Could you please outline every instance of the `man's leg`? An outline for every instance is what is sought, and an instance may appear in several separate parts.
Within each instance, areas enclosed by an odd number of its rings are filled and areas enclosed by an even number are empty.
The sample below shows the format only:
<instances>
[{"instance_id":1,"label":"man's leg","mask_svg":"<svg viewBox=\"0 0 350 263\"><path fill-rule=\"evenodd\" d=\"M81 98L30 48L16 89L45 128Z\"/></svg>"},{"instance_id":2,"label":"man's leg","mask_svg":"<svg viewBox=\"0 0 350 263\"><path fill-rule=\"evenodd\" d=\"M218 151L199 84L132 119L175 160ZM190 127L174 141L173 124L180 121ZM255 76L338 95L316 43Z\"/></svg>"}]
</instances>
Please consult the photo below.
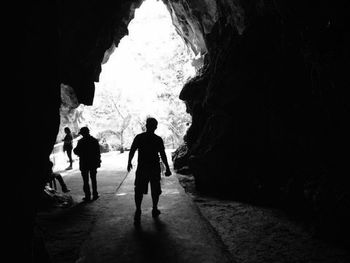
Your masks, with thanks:
<instances>
[{"instance_id":1,"label":"man's leg","mask_svg":"<svg viewBox=\"0 0 350 263\"><path fill-rule=\"evenodd\" d=\"M66 150L67 154L70 164L67 168L67 169L71 169L72 167L73 162L72 157L72 149L70 148Z\"/></svg>"},{"instance_id":2,"label":"man's leg","mask_svg":"<svg viewBox=\"0 0 350 263\"><path fill-rule=\"evenodd\" d=\"M135 200L136 210L134 216L134 221L135 223L139 223L141 219L141 206L143 197L143 193L141 191L141 193L135 190Z\"/></svg>"},{"instance_id":3,"label":"man's leg","mask_svg":"<svg viewBox=\"0 0 350 263\"><path fill-rule=\"evenodd\" d=\"M143 177L139 170L137 170L135 174L135 178L134 187L135 185L134 192L134 197L136 209L136 211L141 211L141 207L143 196L144 191L143 187L145 182L144 181L144 175Z\"/></svg>"},{"instance_id":4,"label":"man's leg","mask_svg":"<svg viewBox=\"0 0 350 263\"><path fill-rule=\"evenodd\" d=\"M159 195L157 194L152 194L152 200L153 204L152 215L154 217L158 217L161 213L158 208Z\"/></svg>"},{"instance_id":5,"label":"man's leg","mask_svg":"<svg viewBox=\"0 0 350 263\"><path fill-rule=\"evenodd\" d=\"M60 184L62 191L65 193L70 191L67 187L67 186L64 181L61 175L56 173L54 174L56 179L57 179Z\"/></svg>"},{"instance_id":6,"label":"man's leg","mask_svg":"<svg viewBox=\"0 0 350 263\"><path fill-rule=\"evenodd\" d=\"M136 186L135 189L135 200L136 210L142 211L141 210L141 206L143 198L143 193L141 191L137 190Z\"/></svg>"},{"instance_id":7,"label":"man's leg","mask_svg":"<svg viewBox=\"0 0 350 263\"><path fill-rule=\"evenodd\" d=\"M135 223L139 223L141 218L141 206L143 198L143 193L140 188L140 187L135 186L135 195L134 195L136 210L134 215L134 219Z\"/></svg>"},{"instance_id":8,"label":"man's leg","mask_svg":"<svg viewBox=\"0 0 350 263\"><path fill-rule=\"evenodd\" d=\"M90 172L90 176L92 187L92 192L94 201L95 200L99 197L97 189L97 178L96 180L97 170L95 169L91 169Z\"/></svg>"},{"instance_id":9,"label":"man's leg","mask_svg":"<svg viewBox=\"0 0 350 263\"><path fill-rule=\"evenodd\" d=\"M158 208L159 196L158 194L152 194L152 197L153 209L157 209Z\"/></svg>"},{"instance_id":10,"label":"man's leg","mask_svg":"<svg viewBox=\"0 0 350 263\"><path fill-rule=\"evenodd\" d=\"M83 200L88 201L91 199L91 195L89 183L89 171L87 170L82 170L81 173L83 180L83 190L85 194L85 199Z\"/></svg>"},{"instance_id":11,"label":"man's leg","mask_svg":"<svg viewBox=\"0 0 350 263\"><path fill-rule=\"evenodd\" d=\"M67 153L69 160L71 167L73 162L72 155L72 149L71 148L67 150Z\"/></svg>"},{"instance_id":12,"label":"man's leg","mask_svg":"<svg viewBox=\"0 0 350 263\"><path fill-rule=\"evenodd\" d=\"M155 180L151 180L151 192L153 207L152 212L152 216L154 217L158 217L160 214L160 212L158 208L159 197L161 193L161 191L160 180L156 179Z\"/></svg>"}]
</instances>

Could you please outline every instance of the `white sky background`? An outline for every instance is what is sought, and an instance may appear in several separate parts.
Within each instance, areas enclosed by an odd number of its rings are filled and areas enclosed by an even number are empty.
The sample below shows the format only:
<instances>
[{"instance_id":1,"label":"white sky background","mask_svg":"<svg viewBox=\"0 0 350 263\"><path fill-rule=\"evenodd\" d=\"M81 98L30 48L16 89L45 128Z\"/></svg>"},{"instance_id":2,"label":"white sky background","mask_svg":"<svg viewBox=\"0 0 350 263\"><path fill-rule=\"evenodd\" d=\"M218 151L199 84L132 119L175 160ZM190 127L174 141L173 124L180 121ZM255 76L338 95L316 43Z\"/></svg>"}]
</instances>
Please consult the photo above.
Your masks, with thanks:
<instances>
[{"instance_id":1,"label":"white sky background","mask_svg":"<svg viewBox=\"0 0 350 263\"><path fill-rule=\"evenodd\" d=\"M161 1L152 0L148 0L143 3L141 7L135 11L135 16L128 26L129 34L122 39L107 62L102 65L102 70L99 81L96 85L96 94L102 89L108 89L109 92L120 90L123 97L132 100L132 103L138 107L142 119L148 115L157 117L160 113L159 103L155 103L157 90L164 88L161 83L154 78L151 67L148 71L144 63L156 64L170 58L180 43L187 49L181 38L176 33L177 39L171 39L171 32L175 32L169 12ZM194 68L189 64L186 73L188 77L194 76L195 72ZM179 87L178 94L182 87Z\"/></svg>"}]
</instances>

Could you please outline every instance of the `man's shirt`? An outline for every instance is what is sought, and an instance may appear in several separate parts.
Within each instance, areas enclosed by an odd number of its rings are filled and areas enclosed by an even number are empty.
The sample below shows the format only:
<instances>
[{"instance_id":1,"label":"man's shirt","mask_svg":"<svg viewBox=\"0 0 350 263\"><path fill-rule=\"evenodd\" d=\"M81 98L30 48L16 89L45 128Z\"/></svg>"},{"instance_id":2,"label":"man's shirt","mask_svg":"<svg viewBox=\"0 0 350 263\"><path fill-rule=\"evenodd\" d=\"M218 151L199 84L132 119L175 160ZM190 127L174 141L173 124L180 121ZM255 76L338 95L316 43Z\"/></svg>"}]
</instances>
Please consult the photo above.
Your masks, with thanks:
<instances>
[{"instance_id":1,"label":"man's shirt","mask_svg":"<svg viewBox=\"0 0 350 263\"><path fill-rule=\"evenodd\" d=\"M159 169L160 158L159 153L164 150L164 144L162 138L153 133L145 132L144 133L138 134L135 138L132 144L131 149L138 150L138 169Z\"/></svg>"}]
</instances>

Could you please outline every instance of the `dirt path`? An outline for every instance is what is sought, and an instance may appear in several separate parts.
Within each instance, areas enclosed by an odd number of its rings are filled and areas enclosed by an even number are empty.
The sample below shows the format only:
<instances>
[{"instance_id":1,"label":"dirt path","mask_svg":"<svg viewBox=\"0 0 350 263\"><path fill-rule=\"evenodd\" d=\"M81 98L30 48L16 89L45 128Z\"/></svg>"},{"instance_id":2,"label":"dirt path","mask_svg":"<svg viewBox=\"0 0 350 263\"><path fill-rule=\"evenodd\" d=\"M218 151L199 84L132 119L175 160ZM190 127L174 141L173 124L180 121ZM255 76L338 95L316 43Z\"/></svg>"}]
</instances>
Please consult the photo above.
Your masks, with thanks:
<instances>
[{"instance_id":1,"label":"dirt path","mask_svg":"<svg viewBox=\"0 0 350 263\"><path fill-rule=\"evenodd\" d=\"M101 262L105 263L112 262L157 262L225 263L234 262L225 247L220 238L205 218L199 213L198 209L180 185L176 173L171 177L162 179L162 193L159 203L159 207L162 213L158 221L151 217L152 205L150 195L144 196L142 218L140 227L135 227L133 223L133 216L135 208L133 195L134 191L134 173L132 172L126 177L122 167L115 167L110 160L112 156L104 156L104 168L99 171L98 184L100 199L90 203L84 203L80 201L83 196L81 188L81 179L78 170L69 171L64 177L68 185L72 189L71 194L76 204L71 207L42 212L38 216L38 221L40 228L43 232L47 248L53 263L60 262L69 262L90 263ZM111 166L106 166L107 162L111 162ZM118 155L118 160L123 157ZM119 162L125 164L124 160Z\"/></svg>"},{"instance_id":2,"label":"dirt path","mask_svg":"<svg viewBox=\"0 0 350 263\"><path fill-rule=\"evenodd\" d=\"M98 170L98 190L101 196L99 199L91 203L85 203L81 201L84 196L82 188L82 180L77 161L73 166L74 170L64 171L59 171L62 175L66 183L71 190L68 194L73 199L73 205L68 208L54 208L47 211L40 211L37 217L38 227L38 235L43 236L50 257L53 263L66 263L75 262L79 257L80 250L83 242L87 240L100 213L101 208L100 204L115 194L116 189L120 186L125 177L126 172L124 168L126 161L126 155L120 155L115 152L102 155L103 166ZM60 191L59 185L58 190Z\"/></svg>"},{"instance_id":3,"label":"dirt path","mask_svg":"<svg viewBox=\"0 0 350 263\"><path fill-rule=\"evenodd\" d=\"M189 197L185 194L176 177L162 178L162 193L159 203L159 208L162 212L158 220L151 217L152 204L150 195L145 195L142 205L142 213L140 226L135 227L133 223L133 217L135 209L134 200L134 172L130 174L114 196L110 196L100 203L99 215L90 234L89 239L85 242L78 263L93 263L97 262L142 263L146 262L161 263L189 262L194 263L229 263L233 262L219 237L208 222L199 214L197 208Z\"/></svg>"},{"instance_id":4,"label":"dirt path","mask_svg":"<svg viewBox=\"0 0 350 263\"><path fill-rule=\"evenodd\" d=\"M80 202L83 196L80 172L76 169L63 173L64 178L71 190L70 194L74 201L74 205L67 209L60 208L38 213L38 224L40 231L46 241L46 245L53 263L86 262L114 262L119 257L118 262L144 262L145 258L155 262L205 262L209 263L220 262L256 263L269 262L304 262L341 263L350 262L348 251L315 238L299 224L290 219L280 211L232 201L219 200L196 195L193 189L193 178L174 175L166 188L168 192L159 203L164 212L159 223L155 222L150 215L150 198L146 197L144 202L145 208L143 219L143 228L141 232L136 232L131 222L133 213L132 176L126 179L119 192L115 192L125 177L126 154L117 156L112 152L103 156L103 167L99 170L98 185L101 196L98 200L87 204ZM177 223L177 218L189 223L186 228ZM177 179L188 192L184 192L182 187L178 188ZM161 251L152 250L153 246L160 247ZM187 255L196 255L194 261ZM162 250L173 251L167 254ZM176 194L183 191L183 195ZM202 242L209 239L209 243ZM159 241L164 240L165 244ZM225 249L230 255L226 254Z\"/></svg>"}]
</instances>

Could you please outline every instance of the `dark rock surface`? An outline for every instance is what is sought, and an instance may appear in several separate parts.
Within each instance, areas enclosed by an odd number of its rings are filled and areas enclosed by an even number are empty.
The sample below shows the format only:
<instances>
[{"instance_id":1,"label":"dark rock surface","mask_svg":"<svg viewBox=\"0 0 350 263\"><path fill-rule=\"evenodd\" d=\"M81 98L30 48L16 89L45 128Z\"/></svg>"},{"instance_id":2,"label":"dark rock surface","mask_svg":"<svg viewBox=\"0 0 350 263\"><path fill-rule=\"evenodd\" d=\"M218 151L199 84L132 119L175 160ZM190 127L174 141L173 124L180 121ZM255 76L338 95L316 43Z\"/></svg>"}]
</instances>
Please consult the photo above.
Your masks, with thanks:
<instances>
[{"instance_id":1,"label":"dark rock surface","mask_svg":"<svg viewBox=\"0 0 350 263\"><path fill-rule=\"evenodd\" d=\"M332 229L340 239L347 237L349 232L347 211L349 207L349 188L346 180L349 173L349 129L347 123L349 116L348 98L349 48L349 4L345 1L300 1L282 0L230 1L164 0L171 14L175 26L185 41L204 62L203 68L198 72L199 76L186 85L181 95L193 117L193 123L186 136L188 151L188 164L196 180L197 188L204 192L212 192L237 199L263 199L267 204L278 203L287 206L299 213L310 212L321 224L323 230L330 229L336 221L338 229ZM15 254L31 256L31 238L37 203L48 167L48 158L54 144L59 125L60 87L62 83L73 88L78 102L89 105L94 101L94 82L98 80L102 62L106 61L109 53L127 32L127 25L133 17L134 10L141 4L142 0L112 1L108 0L50 1L41 0L20 5L9 5L7 9L14 14L13 19L5 22L11 33L5 34L8 54L10 58L3 62L9 73L7 79L15 80L10 86L11 95L7 98L19 98L20 115L6 123L14 133L13 138L29 138L9 141L13 153L7 155L9 159L25 147L27 157L21 160L22 171L11 177L8 185L18 185L12 192L15 197L8 207L7 225L14 229L8 244L23 252ZM16 165L16 161L8 160L8 164Z\"/></svg>"}]
</instances>

